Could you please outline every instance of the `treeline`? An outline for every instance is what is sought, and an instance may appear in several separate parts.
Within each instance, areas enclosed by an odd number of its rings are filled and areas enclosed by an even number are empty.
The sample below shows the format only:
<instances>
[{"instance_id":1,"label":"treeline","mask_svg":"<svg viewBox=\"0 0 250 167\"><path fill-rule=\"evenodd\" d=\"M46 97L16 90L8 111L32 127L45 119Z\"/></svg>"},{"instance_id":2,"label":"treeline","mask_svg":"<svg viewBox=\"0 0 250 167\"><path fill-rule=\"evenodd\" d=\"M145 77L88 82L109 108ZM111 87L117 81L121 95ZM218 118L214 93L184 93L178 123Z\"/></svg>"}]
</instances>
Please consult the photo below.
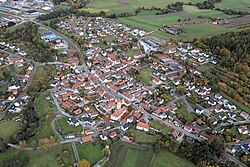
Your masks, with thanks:
<instances>
[{"instance_id":1,"label":"treeline","mask_svg":"<svg viewBox=\"0 0 250 167\"><path fill-rule=\"evenodd\" d=\"M71 8L69 9L63 10L59 10L45 14L39 16L36 18L42 21L49 20L49 19L53 19L61 17L63 17L73 14L77 16L92 17L102 17L106 16L106 13L102 11L98 13L91 13L84 10L79 10Z\"/></svg>"},{"instance_id":2,"label":"treeline","mask_svg":"<svg viewBox=\"0 0 250 167\"><path fill-rule=\"evenodd\" d=\"M61 2L65 2L69 4L69 6L70 4L72 8L76 8L76 9L84 7L89 3L93 1L94 0L80 0L76 1L72 0L53 0L53 3L56 5L60 4Z\"/></svg>"},{"instance_id":3,"label":"treeline","mask_svg":"<svg viewBox=\"0 0 250 167\"><path fill-rule=\"evenodd\" d=\"M246 11L240 11L232 9L223 9L223 10L216 8L216 10L224 12L225 14L232 15L238 15L242 16L249 15L250 13L250 12Z\"/></svg>"},{"instance_id":4,"label":"treeline","mask_svg":"<svg viewBox=\"0 0 250 167\"><path fill-rule=\"evenodd\" d=\"M213 4L221 2L221 0L207 0L209 1L205 1L202 3L196 3L196 6L200 9L214 9L215 7L215 5Z\"/></svg>"}]
</instances>

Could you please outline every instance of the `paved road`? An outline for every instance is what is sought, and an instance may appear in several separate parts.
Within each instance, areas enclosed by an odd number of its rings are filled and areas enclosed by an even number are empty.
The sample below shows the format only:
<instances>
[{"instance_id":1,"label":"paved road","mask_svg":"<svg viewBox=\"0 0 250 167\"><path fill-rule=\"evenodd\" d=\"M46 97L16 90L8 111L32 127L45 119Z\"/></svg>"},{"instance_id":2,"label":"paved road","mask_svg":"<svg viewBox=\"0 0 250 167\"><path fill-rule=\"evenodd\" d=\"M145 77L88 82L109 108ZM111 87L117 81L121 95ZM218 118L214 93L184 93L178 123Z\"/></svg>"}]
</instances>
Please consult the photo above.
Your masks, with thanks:
<instances>
[{"instance_id":1,"label":"paved road","mask_svg":"<svg viewBox=\"0 0 250 167\"><path fill-rule=\"evenodd\" d=\"M76 162L79 162L80 160L78 152L76 145L76 142L72 142L72 147L74 154Z\"/></svg>"},{"instance_id":2,"label":"paved road","mask_svg":"<svg viewBox=\"0 0 250 167\"><path fill-rule=\"evenodd\" d=\"M247 139L247 140L236 142L230 142L225 144L233 145L237 145L248 144L250 143L250 139Z\"/></svg>"},{"instance_id":3,"label":"paved road","mask_svg":"<svg viewBox=\"0 0 250 167\"><path fill-rule=\"evenodd\" d=\"M240 166L241 167L247 167L247 166L237 159L231 155L226 153L224 155L225 158L229 159L229 160L234 162Z\"/></svg>"},{"instance_id":4,"label":"paved road","mask_svg":"<svg viewBox=\"0 0 250 167\"><path fill-rule=\"evenodd\" d=\"M51 89L51 96L54 102L54 103L56 106L59 112L63 115L67 117L72 117L69 113L65 112L60 106L57 100L52 91Z\"/></svg>"},{"instance_id":5,"label":"paved road","mask_svg":"<svg viewBox=\"0 0 250 167\"><path fill-rule=\"evenodd\" d=\"M56 129L55 126L56 121L62 118L63 116L61 113L59 116L53 119L51 123L52 127L52 128L60 140L63 140L63 138Z\"/></svg>"}]
</instances>

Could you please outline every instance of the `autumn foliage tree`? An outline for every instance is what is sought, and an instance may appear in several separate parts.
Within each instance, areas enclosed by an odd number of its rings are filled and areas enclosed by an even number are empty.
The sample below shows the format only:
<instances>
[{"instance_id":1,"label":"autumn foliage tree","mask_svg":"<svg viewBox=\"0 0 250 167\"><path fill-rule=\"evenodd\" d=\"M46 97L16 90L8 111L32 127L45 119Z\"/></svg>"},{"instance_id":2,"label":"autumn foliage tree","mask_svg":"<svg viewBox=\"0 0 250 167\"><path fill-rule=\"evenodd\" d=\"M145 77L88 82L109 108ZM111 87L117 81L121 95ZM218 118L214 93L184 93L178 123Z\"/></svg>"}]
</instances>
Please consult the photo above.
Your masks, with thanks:
<instances>
[{"instance_id":1,"label":"autumn foliage tree","mask_svg":"<svg viewBox=\"0 0 250 167\"><path fill-rule=\"evenodd\" d=\"M84 159L82 160L80 160L77 165L77 167L90 167L90 165L89 161L88 161Z\"/></svg>"}]
</instances>

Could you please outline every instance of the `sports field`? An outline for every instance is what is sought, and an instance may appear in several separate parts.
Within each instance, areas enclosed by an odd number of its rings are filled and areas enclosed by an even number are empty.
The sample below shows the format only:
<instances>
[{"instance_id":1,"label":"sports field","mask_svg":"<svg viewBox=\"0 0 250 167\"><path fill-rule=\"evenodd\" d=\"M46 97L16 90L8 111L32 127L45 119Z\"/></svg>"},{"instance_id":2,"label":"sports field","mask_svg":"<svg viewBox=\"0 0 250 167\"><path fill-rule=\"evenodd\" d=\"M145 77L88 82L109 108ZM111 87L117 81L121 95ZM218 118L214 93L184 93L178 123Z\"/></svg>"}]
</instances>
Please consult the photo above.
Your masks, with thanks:
<instances>
[{"instance_id":1,"label":"sports field","mask_svg":"<svg viewBox=\"0 0 250 167\"><path fill-rule=\"evenodd\" d=\"M154 155L154 153L152 147L148 146L141 146L133 144L131 144L123 142L118 142L111 147L111 155L109 161L104 165L107 167L150 167L151 161Z\"/></svg>"}]
</instances>

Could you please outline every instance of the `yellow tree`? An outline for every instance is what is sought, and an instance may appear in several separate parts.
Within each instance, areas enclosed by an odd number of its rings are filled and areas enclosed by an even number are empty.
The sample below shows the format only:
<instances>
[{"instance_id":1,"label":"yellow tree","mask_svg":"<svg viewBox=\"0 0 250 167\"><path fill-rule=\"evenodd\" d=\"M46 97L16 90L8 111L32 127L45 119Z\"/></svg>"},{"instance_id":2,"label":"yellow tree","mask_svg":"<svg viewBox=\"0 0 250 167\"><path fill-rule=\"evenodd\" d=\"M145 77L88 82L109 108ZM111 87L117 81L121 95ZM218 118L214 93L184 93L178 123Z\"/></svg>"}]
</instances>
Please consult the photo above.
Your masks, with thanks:
<instances>
[{"instance_id":1,"label":"yellow tree","mask_svg":"<svg viewBox=\"0 0 250 167\"><path fill-rule=\"evenodd\" d=\"M77 167L90 167L90 165L89 161L88 161L84 159L82 160L80 160L77 165Z\"/></svg>"}]
</instances>

